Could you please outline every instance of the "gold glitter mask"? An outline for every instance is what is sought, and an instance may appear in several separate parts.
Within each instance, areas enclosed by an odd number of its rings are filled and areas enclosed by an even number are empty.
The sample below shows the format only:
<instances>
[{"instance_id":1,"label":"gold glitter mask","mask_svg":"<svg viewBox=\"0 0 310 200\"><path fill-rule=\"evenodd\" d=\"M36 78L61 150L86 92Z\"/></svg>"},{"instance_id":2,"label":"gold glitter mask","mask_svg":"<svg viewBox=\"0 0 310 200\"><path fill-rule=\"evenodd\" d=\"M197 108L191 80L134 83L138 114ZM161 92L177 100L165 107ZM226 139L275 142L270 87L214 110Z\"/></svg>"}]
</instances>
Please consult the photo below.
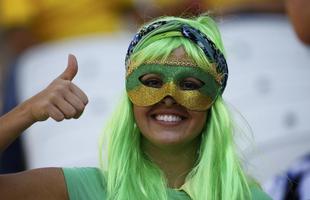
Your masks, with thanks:
<instances>
[{"instance_id":1,"label":"gold glitter mask","mask_svg":"<svg viewBox=\"0 0 310 200\"><path fill-rule=\"evenodd\" d=\"M155 64L143 64L138 67L129 74L127 74L126 83L126 88L128 96L133 103L138 106L148 106L153 105L159 102L167 96L170 96L175 99L177 103L191 110L204 111L210 107L220 92L220 84L216 81L214 77L199 67L159 64L153 63ZM190 78L197 80L199 84L187 81ZM151 79L146 77L150 75ZM156 79L152 78L156 75Z\"/></svg>"}]
</instances>

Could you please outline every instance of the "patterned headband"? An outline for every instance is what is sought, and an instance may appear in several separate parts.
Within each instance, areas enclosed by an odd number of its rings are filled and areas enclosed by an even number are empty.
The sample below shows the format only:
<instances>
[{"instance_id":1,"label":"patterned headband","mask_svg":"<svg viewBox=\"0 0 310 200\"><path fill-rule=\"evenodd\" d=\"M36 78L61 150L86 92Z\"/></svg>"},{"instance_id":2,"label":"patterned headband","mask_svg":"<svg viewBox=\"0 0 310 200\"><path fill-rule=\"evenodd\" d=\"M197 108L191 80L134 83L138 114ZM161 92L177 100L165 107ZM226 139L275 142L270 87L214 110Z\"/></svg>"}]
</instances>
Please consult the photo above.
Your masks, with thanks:
<instances>
[{"instance_id":1,"label":"patterned headband","mask_svg":"<svg viewBox=\"0 0 310 200\"><path fill-rule=\"evenodd\" d=\"M190 26L186 24L182 24L179 30L185 38L187 38L193 42L202 49L208 60L216 65L217 74L218 73L222 75L221 86L221 92L223 92L226 86L228 77L228 68L226 60L224 56L220 50L216 46L213 41L208 38L207 36L197 29ZM175 23L177 21L158 21L144 27L135 35L128 48L125 60L126 70L127 71L129 63L129 58L137 44L142 40L144 36L157 29L167 24Z\"/></svg>"}]
</instances>

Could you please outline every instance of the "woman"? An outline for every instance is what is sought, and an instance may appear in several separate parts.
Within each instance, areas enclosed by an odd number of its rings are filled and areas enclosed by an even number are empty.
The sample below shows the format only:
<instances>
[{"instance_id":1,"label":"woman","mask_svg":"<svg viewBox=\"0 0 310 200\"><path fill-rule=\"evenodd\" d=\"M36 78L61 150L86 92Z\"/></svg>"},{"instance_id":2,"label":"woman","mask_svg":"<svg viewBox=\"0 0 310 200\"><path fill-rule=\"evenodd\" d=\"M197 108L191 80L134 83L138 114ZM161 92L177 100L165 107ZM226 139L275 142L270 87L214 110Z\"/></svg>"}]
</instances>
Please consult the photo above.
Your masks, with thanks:
<instances>
[{"instance_id":1,"label":"woman","mask_svg":"<svg viewBox=\"0 0 310 200\"><path fill-rule=\"evenodd\" d=\"M106 137L101 143L107 142L108 163L104 163L101 170L93 168L60 168L37 169L13 175L4 175L0 180L1 194L8 198L51 199L155 199L191 199L195 200L216 199L269 199L250 178L245 175L238 160L232 138L233 126L231 117L221 96L225 88L228 76L228 71L221 39L216 24L208 16L202 16L195 19L187 19L172 17L160 18L143 27L135 36L128 49L126 57L126 94L105 129ZM71 82L77 72L77 62L73 56L69 56L68 68L44 90L19 106L1 118L1 149L3 150L20 132L36 122L45 120L50 117L57 121L79 117L87 104L87 96Z\"/></svg>"}]
</instances>

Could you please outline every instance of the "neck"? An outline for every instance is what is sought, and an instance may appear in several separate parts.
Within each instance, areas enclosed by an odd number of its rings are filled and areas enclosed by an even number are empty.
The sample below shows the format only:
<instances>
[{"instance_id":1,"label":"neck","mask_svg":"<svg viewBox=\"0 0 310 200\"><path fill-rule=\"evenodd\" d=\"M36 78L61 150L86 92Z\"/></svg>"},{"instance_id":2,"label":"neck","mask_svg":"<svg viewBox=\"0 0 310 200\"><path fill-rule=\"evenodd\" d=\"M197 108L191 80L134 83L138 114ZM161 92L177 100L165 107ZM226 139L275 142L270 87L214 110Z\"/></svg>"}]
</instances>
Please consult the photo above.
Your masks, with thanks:
<instances>
[{"instance_id":1,"label":"neck","mask_svg":"<svg viewBox=\"0 0 310 200\"><path fill-rule=\"evenodd\" d=\"M192 144L184 145L176 147L175 146L171 147L164 146L157 146L146 141L142 141L142 148L147 156L163 171L166 177L168 183L168 187L173 188L180 188L184 184L186 176L187 176L194 166L198 157L199 139L192 142Z\"/></svg>"}]
</instances>

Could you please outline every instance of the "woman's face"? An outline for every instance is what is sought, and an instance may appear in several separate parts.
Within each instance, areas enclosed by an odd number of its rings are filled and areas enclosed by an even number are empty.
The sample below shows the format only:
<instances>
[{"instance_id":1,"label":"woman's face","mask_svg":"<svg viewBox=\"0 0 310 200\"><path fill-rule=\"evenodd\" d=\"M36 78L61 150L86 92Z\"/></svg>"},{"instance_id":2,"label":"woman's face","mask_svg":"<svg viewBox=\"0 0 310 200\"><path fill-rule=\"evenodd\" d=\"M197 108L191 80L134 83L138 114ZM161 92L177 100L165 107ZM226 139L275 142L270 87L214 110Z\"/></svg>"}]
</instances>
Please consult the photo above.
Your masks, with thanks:
<instances>
[{"instance_id":1,"label":"woman's face","mask_svg":"<svg viewBox=\"0 0 310 200\"><path fill-rule=\"evenodd\" d=\"M173 97L168 95L157 103L149 106L138 106L134 104L133 108L136 122L141 132L144 145L149 144L161 147L183 147L191 144L196 145L200 134L206 122L207 114L208 111L193 111L179 104ZM177 87L181 90L192 92L197 91L206 84L198 77L192 76L191 73L186 73L189 75L183 75L182 78L177 80ZM145 87L152 88L164 88L164 81L162 75L154 72L150 72L141 76L139 80ZM173 51L173 56L178 59L186 58L186 53L182 46ZM149 95L145 95L141 98L153 98ZM187 98L187 101L193 100L196 98Z\"/></svg>"},{"instance_id":2,"label":"woman's face","mask_svg":"<svg viewBox=\"0 0 310 200\"><path fill-rule=\"evenodd\" d=\"M135 119L143 137L142 141L160 147L172 147L174 146L179 147L186 146L192 144L196 145L198 137L200 134L206 122L207 115L207 111L192 111L180 105L171 97L167 96L161 101L154 105L144 107L133 105Z\"/></svg>"}]
</instances>

